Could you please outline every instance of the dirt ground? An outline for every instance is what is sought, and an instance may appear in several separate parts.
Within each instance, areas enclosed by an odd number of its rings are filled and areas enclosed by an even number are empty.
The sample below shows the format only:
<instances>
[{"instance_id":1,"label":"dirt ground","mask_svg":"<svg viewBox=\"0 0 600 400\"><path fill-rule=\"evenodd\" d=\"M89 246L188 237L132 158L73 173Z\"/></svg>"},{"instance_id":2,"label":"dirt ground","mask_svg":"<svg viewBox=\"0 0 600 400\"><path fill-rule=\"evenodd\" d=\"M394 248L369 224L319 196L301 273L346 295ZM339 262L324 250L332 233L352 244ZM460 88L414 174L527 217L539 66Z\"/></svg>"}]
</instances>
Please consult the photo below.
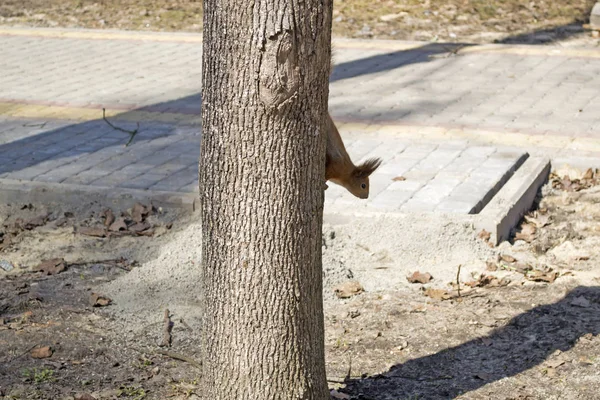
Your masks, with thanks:
<instances>
[{"instance_id":1,"label":"dirt ground","mask_svg":"<svg viewBox=\"0 0 600 400\"><path fill-rule=\"evenodd\" d=\"M334 0L333 35L344 37L481 43L493 42L548 43L564 40L597 44L598 40L583 29L582 25L588 22L591 9L596 0L495 0L380 0L376 1L354 0ZM198 0L3 0L0 4L0 24L18 26L57 27L200 32L202 28L202 1Z\"/></svg>"},{"instance_id":2,"label":"dirt ground","mask_svg":"<svg viewBox=\"0 0 600 400\"><path fill-rule=\"evenodd\" d=\"M565 168L545 186L535 210L524 220L512 242L491 248L484 232L476 232L465 220L443 216L407 216L389 222L328 218L323 236L327 374L334 399L598 399L600 373L600 176ZM4 204L0 208L0 370L0 398L13 399L197 399L199 316L196 298L201 236L196 215L141 206L128 210L112 210L112 216L96 203L69 210L53 205ZM163 347L166 307L170 312L172 346ZM428 283L410 283L406 277L417 270L424 274L414 277Z\"/></svg>"}]
</instances>

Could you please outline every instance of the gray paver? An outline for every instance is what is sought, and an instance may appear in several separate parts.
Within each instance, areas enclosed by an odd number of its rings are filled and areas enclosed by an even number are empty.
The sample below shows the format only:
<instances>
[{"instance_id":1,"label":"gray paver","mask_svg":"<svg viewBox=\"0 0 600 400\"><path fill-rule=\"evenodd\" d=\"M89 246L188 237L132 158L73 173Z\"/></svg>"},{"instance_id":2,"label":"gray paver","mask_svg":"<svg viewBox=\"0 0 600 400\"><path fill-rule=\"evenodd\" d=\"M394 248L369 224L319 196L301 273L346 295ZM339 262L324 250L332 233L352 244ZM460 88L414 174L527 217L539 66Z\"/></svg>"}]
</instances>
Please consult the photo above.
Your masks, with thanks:
<instances>
[{"instance_id":1,"label":"gray paver","mask_svg":"<svg viewBox=\"0 0 600 400\"><path fill-rule=\"evenodd\" d=\"M379 135L378 124L414 125L414 137L420 135L420 126L461 127L495 131L489 135L513 132L557 134L570 137L600 137L600 112L596 112L600 95L595 88L600 86L600 59L486 52L465 53L458 57L432 58L422 50L397 51L346 47L338 50L330 91L330 109L333 116L370 125L367 133L341 127L349 154L357 164L371 157L381 157L384 163L371 179L371 197L366 201L357 199L333 183L325 193L327 207L379 211L418 210L465 213L480 210L506 178L522 153L465 141L414 139L397 139L389 129ZM59 182L77 185L183 192L196 191L201 132L199 124L202 46L196 43L149 41L63 39L5 35L0 37L2 60L0 64L0 103L56 104L77 107L96 107L100 117L101 107L125 109L123 115L112 118L121 127L134 130L136 123L126 119L129 109L160 113L177 113L188 116L179 123L141 121L141 129L130 147L122 147L128 138L125 133L112 130L102 119L84 122L34 118L28 119L0 115L0 177L43 182ZM398 176L406 177L406 181L393 181Z\"/></svg>"}]
</instances>

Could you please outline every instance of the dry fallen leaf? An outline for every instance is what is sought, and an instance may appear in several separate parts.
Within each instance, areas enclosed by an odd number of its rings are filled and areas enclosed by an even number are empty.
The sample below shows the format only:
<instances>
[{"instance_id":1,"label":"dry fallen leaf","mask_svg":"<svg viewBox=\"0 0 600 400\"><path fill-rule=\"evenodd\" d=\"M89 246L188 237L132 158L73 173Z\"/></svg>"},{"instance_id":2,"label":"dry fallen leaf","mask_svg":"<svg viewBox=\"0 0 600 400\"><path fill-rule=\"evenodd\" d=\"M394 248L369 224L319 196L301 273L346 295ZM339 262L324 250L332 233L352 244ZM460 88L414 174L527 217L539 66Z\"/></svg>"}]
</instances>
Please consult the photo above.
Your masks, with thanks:
<instances>
[{"instance_id":1,"label":"dry fallen leaf","mask_svg":"<svg viewBox=\"0 0 600 400\"><path fill-rule=\"evenodd\" d=\"M42 215L35 217L30 220L26 222L22 225L23 229L27 230L31 230L35 228L36 227L42 226L46 223L48 216L46 215Z\"/></svg>"},{"instance_id":2,"label":"dry fallen leaf","mask_svg":"<svg viewBox=\"0 0 600 400\"><path fill-rule=\"evenodd\" d=\"M110 225L109 230L113 232L119 232L117 231L127 230L127 225L124 217L121 217L117 219Z\"/></svg>"},{"instance_id":3,"label":"dry fallen leaf","mask_svg":"<svg viewBox=\"0 0 600 400\"><path fill-rule=\"evenodd\" d=\"M33 270L42 272L47 275L54 275L64 271L67 267L65 260L62 258L58 258L54 259L48 260L42 262Z\"/></svg>"},{"instance_id":4,"label":"dry fallen leaf","mask_svg":"<svg viewBox=\"0 0 600 400\"><path fill-rule=\"evenodd\" d=\"M509 255L503 254L502 256L501 254L501 259L506 262L509 263L513 263L517 260L514 257Z\"/></svg>"},{"instance_id":5,"label":"dry fallen leaf","mask_svg":"<svg viewBox=\"0 0 600 400\"><path fill-rule=\"evenodd\" d=\"M450 293L449 293L445 290L441 289L427 288L424 292L425 295L435 300L446 300L451 298L452 297Z\"/></svg>"},{"instance_id":6,"label":"dry fallen leaf","mask_svg":"<svg viewBox=\"0 0 600 400\"><path fill-rule=\"evenodd\" d=\"M399 176L395 177L391 180L396 181L405 181L406 179L406 178L402 176Z\"/></svg>"},{"instance_id":7,"label":"dry fallen leaf","mask_svg":"<svg viewBox=\"0 0 600 400\"><path fill-rule=\"evenodd\" d=\"M485 241L489 241L491 237L491 233L484 229L479 232L478 237L479 238Z\"/></svg>"},{"instance_id":8,"label":"dry fallen leaf","mask_svg":"<svg viewBox=\"0 0 600 400\"><path fill-rule=\"evenodd\" d=\"M510 279L506 277L500 279L497 277L490 275L482 275L475 281L466 282L465 285L473 288L476 287L499 287L506 286L510 283Z\"/></svg>"},{"instance_id":9,"label":"dry fallen leaf","mask_svg":"<svg viewBox=\"0 0 600 400\"><path fill-rule=\"evenodd\" d=\"M557 271L546 271L548 272L537 270L532 271L528 272L524 275L526 279L536 282L542 282L553 283L559 275Z\"/></svg>"},{"instance_id":10,"label":"dry fallen leaf","mask_svg":"<svg viewBox=\"0 0 600 400\"><path fill-rule=\"evenodd\" d=\"M107 297L97 293L92 293L90 296L90 303L93 307L97 307L108 306L112 301L111 299Z\"/></svg>"},{"instance_id":11,"label":"dry fallen leaf","mask_svg":"<svg viewBox=\"0 0 600 400\"><path fill-rule=\"evenodd\" d=\"M139 222L129 227L128 230L134 232L138 233L144 231L148 230L151 226L149 223L145 222Z\"/></svg>"},{"instance_id":12,"label":"dry fallen leaf","mask_svg":"<svg viewBox=\"0 0 600 400\"><path fill-rule=\"evenodd\" d=\"M53 351L50 346L45 346L43 347L37 347L32 350L31 350L30 354L32 358L40 359L52 357Z\"/></svg>"},{"instance_id":13,"label":"dry fallen leaf","mask_svg":"<svg viewBox=\"0 0 600 400\"><path fill-rule=\"evenodd\" d=\"M104 226L108 227L115 221L115 217L111 209L107 209L105 210L104 210L101 216L104 218Z\"/></svg>"},{"instance_id":14,"label":"dry fallen leaf","mask_svg":"<svg viewBox=\"0 0 600 400\"><path fill-rule=\"evenodd\" d=\"M489 261L486 261L486 270L491 272L496 271L498 270L498 266L495 262L491 261L487 260Z\"/></svg>"},{"instance_id":15,"label":"dry fallen leaf","mask_svg":"<svg viewBox=\"0 0 600 400\"><path fill-rule=\"evenodd\" d=\"M133 221L139 223L143 221L148 212L147 213L146 207L142 204L138 202L136 202L131 212Z\"/></svg>"},{"instance_id":16,"label":"dry fallen leaf","mask_svg":"<svg viewBox=\"0 0 600 400\"><path fill-rule=\"evenodd\" d=\"M77 232L83 235L95 237L106 237L106 231L104 228L96 227L80 227Z\"/></svg>"},{"instance_id":17,"label":"dry fallen leaf","mask_svg":"<svg viewBox=\"0 0 600 400\"><path fill-rule=\"evenodd\" d=\"M536 231L536 227L532 224L526 223L521 226L521 231L516 233L515 238L515 239L519 240L523 240L528 243L532 242L535 238Z\"/></svg>"},{"instance_id":18,"label":"dry fallen leaf","mask_svg":"<svg viewBox=\"0 0 600 400\"><path fill-rule=\"evenodd\" d=\"M334 287L334 292L338 298L348 298L361 293L365 290L364 289L361 284L357 281L348 281Z\"/></svg>"},{"instance_id":19,"label":"dry fallen leaf","mask_svg":"<svg viewBox=\"0 0 600 400\"><path fill-rule=\"evenodd\" d=\"M418 283L425 284L429 282L433 279L432 275L429 273L422 273L418 271L416 271L411 275L407 276L407 278L408 282L413 283Z\"/></svg>"}]
</instances>

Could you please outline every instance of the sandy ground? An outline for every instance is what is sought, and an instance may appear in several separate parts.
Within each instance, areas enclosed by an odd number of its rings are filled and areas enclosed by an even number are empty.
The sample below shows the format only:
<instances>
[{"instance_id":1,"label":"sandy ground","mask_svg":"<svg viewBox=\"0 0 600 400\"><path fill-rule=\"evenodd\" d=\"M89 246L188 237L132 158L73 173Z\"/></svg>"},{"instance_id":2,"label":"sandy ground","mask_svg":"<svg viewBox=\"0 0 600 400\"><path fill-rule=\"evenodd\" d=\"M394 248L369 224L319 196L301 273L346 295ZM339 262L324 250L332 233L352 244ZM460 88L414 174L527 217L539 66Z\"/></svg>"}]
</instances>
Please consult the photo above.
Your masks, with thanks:
<instances>
[{"instance_id":1,"label":"sandy ground","mask_svg":"<svg viewBox=\"0 0 600 400\"><path fill-rule=\"evenodd\" d=\"M523 223L516 239L493 249L462 217L414 215L372 220L328 216L323 231L323 244L327 372L331 387L338 398L367 399L596 399L600 382L600 191L597 178L567 181L557 176L546 186L537 206ZM103 238L88 236L83 227L103 227L104 208L97 206L68 211L51 206L4 205L1 209L4 241L10 236L12 243L0 252L0 257L16 267L10 272L0 271L0 394L10 399L134 399L197 398L197 368L201 309L197 305L201 233L195 215L154 210L145 217L154 235L140 236L121 231ZM33 271L40 261L64 256L67 270L51 275ZM164 308L171 310L173 344L167 351L158 346L163 336ZM335 287L344 291L349 282L359 282L365 291L342 300L334 293ZM49 214L45 223L13 234L15 221L26 227L36 216ZM433 275L429 283L409 283L406 277L416 271ZM50 346L51 357L34 359L31 351ZM93 293L113 299L109 306L99 307ZM132 214L132 210L112 210L115 216ZM187 361L178 360L178 355L188 356ZM582 172L566 171L574 176Z\"/></svg>"},{"instance_id":2,"label":"sandy ground","mask_svg":"<svg viewBox=\"0 0 600 400\"><path fill-rule=\"evenodd\" d=\"M589 22L589 14L596 0L529 0L525 2L520 0L489 1L485 0L335 0L333 14L333 36L364 38L479 43L501 42L538 44L565 43L572 45L598 45L598 35L585 29L583 25ZM0 24L11 26L80 28L200 32L202 28L202 2L197 0L3 0L0 4Z\"/></svg>"}]
</instances>

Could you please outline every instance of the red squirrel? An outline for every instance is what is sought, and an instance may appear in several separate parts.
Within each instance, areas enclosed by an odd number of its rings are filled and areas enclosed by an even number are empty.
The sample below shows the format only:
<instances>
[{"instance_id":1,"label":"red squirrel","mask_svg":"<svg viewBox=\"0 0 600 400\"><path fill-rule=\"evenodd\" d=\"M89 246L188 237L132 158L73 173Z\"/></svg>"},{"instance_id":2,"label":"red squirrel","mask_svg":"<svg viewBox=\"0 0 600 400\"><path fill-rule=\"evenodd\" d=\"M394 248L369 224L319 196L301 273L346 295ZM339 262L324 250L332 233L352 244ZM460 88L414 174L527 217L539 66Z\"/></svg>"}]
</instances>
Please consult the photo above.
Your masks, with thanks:
<instances>
[{"instance_id":1,"label":"red squirrel","mask_svg":"<svg viewBox=\"0 0 600 400\"><path fill-rule=\"evenodd\" d=\"M341 136L330 115L328 113L327 130L326 167L326 181L330 180L332 182L342 186L355 196L362 199L368 198L369 194L369 176L380 166L382 162L380 158L372 158L357 166L353 164L346 150ZM325 184L325 191L327 188L327 184Z\"/></svg>"}]
</instances>

